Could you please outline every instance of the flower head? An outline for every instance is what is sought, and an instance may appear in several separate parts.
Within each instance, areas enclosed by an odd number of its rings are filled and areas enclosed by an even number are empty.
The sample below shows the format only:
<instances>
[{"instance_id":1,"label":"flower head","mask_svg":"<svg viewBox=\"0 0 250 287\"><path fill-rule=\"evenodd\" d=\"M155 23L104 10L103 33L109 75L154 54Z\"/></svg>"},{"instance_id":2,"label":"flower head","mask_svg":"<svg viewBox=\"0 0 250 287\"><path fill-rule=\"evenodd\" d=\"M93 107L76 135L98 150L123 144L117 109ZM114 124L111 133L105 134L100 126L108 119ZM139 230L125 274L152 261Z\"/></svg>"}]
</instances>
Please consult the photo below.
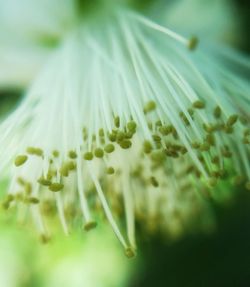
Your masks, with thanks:
<instances>
[{"instance_id":1,"label":"flower head","mask_svg":"<svg viewBox=\"0 0 250 287\"><path fill-rule=\"evenodd\" d=\"M135 220L140 221L150 229L161 229L166 232L178 232L189 218L194 218L206 207L201 197L223 180L242 180L248 188L250 179L249 152L249 84L226 65L230 62L240 67L244 66L243 60L232 52L224 52L202 45L195 52L196 38L189 40L124 7L117 6L98 13L95 17L82 20L65 38L33 85L20 105L1 125L0 153L1 157L0 168L1 175L11 179L7 196L3 203L5 208L17 208L19 220L25 220L27 213L31 213L35 225L45 241L50 233L46 224L47 219L56 212L66 235L79 217L86 231L96 226L95 215L102 213L101 208L129 257L133 256L136 248L135 235ZM126 218L127 240L116 219Z\"/></svg>"}]
</instances>

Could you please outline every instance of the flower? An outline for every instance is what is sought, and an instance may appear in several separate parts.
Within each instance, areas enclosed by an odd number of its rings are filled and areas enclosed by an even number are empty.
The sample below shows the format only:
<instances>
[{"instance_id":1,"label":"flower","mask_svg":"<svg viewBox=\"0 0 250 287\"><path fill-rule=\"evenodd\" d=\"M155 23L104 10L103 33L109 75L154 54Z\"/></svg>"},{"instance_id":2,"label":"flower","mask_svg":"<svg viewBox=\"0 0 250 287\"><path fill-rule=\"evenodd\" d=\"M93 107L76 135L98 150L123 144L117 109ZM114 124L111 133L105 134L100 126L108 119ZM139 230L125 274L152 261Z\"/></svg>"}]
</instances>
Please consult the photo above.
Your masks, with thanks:
<instances>
[{"instance_id":1,"label":"flower","mask_svg":"<svg viewBox=\"0 0 250 287\"><path fill-rule=\"evenodd\" d=\"M215 188L218 182L233 180L237 182L244 182L248 190L250 181L249 150L249 86L244 77L239 77L236 68L248 70L247 60L230 51L219 50L207 44L193 51L198 43L196 38L187 39L176 33L121 5L107 5L98 10L90 17L85 17L73 27L53 54L19 106L0 126L0 167L1 177L10 179L8 193L2 205L7 209L17 209L18 220L25 221L29 212L42 239L46 242L51 233L46 224L56 211L65 234L81 218L86 231L96 227L96 214L104 213L115 234L123 246L128 257L133 257L136 251L135 222L140 221L150 230L161 229L165 232L178 233L188 221L199 215L207 206L201 198ZM126 219L127 239L116 218Z\"/></svg>"}]
</instances>

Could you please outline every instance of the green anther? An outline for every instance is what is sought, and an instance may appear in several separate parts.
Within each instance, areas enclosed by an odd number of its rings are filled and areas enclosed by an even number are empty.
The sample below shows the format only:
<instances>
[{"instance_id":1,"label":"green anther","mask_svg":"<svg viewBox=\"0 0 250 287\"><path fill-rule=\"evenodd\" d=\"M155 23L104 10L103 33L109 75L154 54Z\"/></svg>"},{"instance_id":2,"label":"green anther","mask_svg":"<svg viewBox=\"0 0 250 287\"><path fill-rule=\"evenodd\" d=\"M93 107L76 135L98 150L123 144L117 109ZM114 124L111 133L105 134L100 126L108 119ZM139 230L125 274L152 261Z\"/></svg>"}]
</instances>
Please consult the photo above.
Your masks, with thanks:
<instances>
[{"instance_id":1,"label":"green anther","mask_svg":"<svg viewBox=\"0 0 250 287\"><path fill-rule=\"evenodd\" d=\"M48 235L44 234L41 234L40 236L40 240L42 244L47 244L51 239Z\"/></svg>"},{"instance_id":2,"label":"green anther","mask_svg":"<svg viewBox=\"0 0 250 287\"><path fill-rule=\"evenodd\" d=\"M153 140L156 142L161 142L161 137L157 135L153 134L155 135L152 135Z\"/></svg>"},{"instance_id":3,"label":"green anther","mask_svg":"<svg viewBox=\"0 0 250 287\"><path fill-rule=\"evenodd\" d=\"M153 125L150 121L149 123L147 123L149 130L152 130L153 129Z\"/></svg>"},{"instance_id":4,"label":"green anther","mask_svg":"<svg viewBox=\"0 0 250 287\"><path fill-rule=\"evenodd\" d=\"M95 228L96 228L97 224L97 222L93 221L89 221L91 222L87 222L84 226L84 230L87 231L89 231Z\"/></svg>"},{"instance_id":5,"label":"green anther","mask_svg":"<svg viewBox=\"0 0 250 287\"><path fill-rule=\"evenodd\" d=\"M165 152L166 155L173 158L178 158L179 156L178 152L174 150L172 150L166 149Z\"/></svg>"},{"instance_id":6,"label":"green anther","mask_svg":"<svg viewBox=\"0 0 250 287\"><path fill-rule=\"evenodd\" d=\"M8 210L10 206L10 203L7 201L3 201L2 204L2 208L6 210Z\"/></svg>"},{"instance_id":7,"label":"green anther","mask_svg":"<svg viewBox=\"0 0 250 287\"><path fill-rule=\"evenodd\" d=\"M115 149L114 145L112 144L108 144L104 147L104 151L107 153L112 153Z\"/></svg>"},{"instance_id":8,"label":"green anther","mask_svg":"<svg viewBox=\"0 0 250 287\"><path fill-rule=\"evenodd\" d=\"M215 144L215 138L213 134L209 134L206 136L206 140L210 145L214 146Z\"/></svg>"},{"instance_id":9,"label":"green anther","mask_svg":"<svg viewBox=\"0 0 250 287\"><path fill-rule=\"evenodd\" d=\"M6 201L11 202L15 199L14 198L13 194L8 194L6 197Z\"/></svg>"},{"instance_id":10,"label":"green anther","mask_svg":"<svg viewBox=\"0 0 250 287\"><path fill-rule=\"evenodd\" d=\"M59 151L55 150L52 152L52 155L56 158L60 157L59 156Z\"/></svg>"},{"instance_id":11,"label":"green anther","mask_svg":"<svg viewBox=\"0 0 250 287\"><path fill-rule=\"evenodd\" d=\"M27 147L26 152L31 155L42 156L43 156L43 150L39 148L33 147Z\"/></svg>"},{"instance_id":12,"label":"green anther","mask_svg":"<svg viewBox=\"0 0 250 287\"><path fill-rule=\"evenodd\" d=\"M64 177L68 177L69 175L69 169L67 165L68 164L63 164L59 170L60 174Z\"/></svg>"},{"instance_id":13,"label":"green anther","mask_svg":"<svg viewBox=\"0 0 250 287\"><path fill-rule=\"evenodd\" d=\"M225 125L224 129L225 133L230 134L231 134L235 131L234 130L233 126Z\"/></svg>"},{"instance_id":14,"label":"green anther","mask_svg":"<svg viewBox=\"0 0 250 287\"><path fill-rule=\"evenodd\" d=\"M215 131L216 130L216 126L211 124L203 124L203 126L204 130L208 133L211 133Z\"/></svg>"},{"instance_id":15,"label":"green anther","mask_svg":"<svg viewBox=\"0 0 250 287\"><path fill-rule=\"evenodd\" d=\"M153 151L151 154L151 159L155 162L161 163L165 158L165 157L164 153L160 150L160 152L158 149L157 151Z\"/></svg>"},{"instance_id":16,"label":"green anther","mask_svg":"<svg viewBox=\"0 0 250 287\"><path fill-rule=\"evenodd\" d=\"M54 176L56 176L56 170L52 169L50 169L47 174L47 179L51 180L53 177Z\"/></svg>"},{"instance_id":17,"label":"green anther","mask_svg":"<svg viewBox=\"0 0 250 287\"><path fill-rule=\"evenodd\" d=\"M150 141L145 141L143 144L143 149L144 153L149 154L152 150L152 145Z\"/></svg>"},{"instance_id":18,"label":"green anther","mask_svg":"<svg viewBox=\"0 0 250 287\"><path fill-rule=\"evenodd\" d=\"M196 142L192 142L191 144L192 148L197 149L201 148L200 147L200 143Z\"/></svg>"},{"instance_id":19,"label":"green anther","mask_svg":"<svg viewBox=\"0 0 250 287\"><path fill-rule=\"evenodd\" d=\"M152 176L150 179L151 184L155 187L158 187L159 185L159 184L155 177Z\"/></svg>"},{"instance_id":20,"label":"green anther","mask_svg":"<svg viewBox=\"0 0 250 287\"><path fill-rule=\"evenodd\" d=\"M19 192L15 194L15 200L18 201L23 201L24 199L24 197L22 193L23 192Z\"/></svg>"},{"instance_id":21,"label":"green anther","mask_svg":"<svg viewBox=\"0 0 250 287\"><path fill-rule=\"evenodd\" d=\"M103 149L99 148L96 148L94 152L94 155L98 158L102 158L104 156L104 152Z\"/></svg>"},{"instance_id":22,"label":"green anther","mask_svg":"<svg viewBox=\"0 0 250 287\"><path fill-rule=\"evenodd\" d=\"M214 156L211 161L213 164L219 164L220 160L219 156Z\"/></svg>"},{"instance_id":23,"label":"green anther","mask_svg":"<svg viewBox=\"0 0 250 287\"><path fill-rule=\"evenodd\" d=\"M188 112L191 117L193 117L194 114L194 110L192 108L188 108Z\"/></svg>"},{"instance_id":24,"label":"green anther","mask_svg":"<svg viewBox=\"0 0 250 287\"><path fill-rule=\"evenodd\" d=\"M77 153L75 151L71 150L68 152L68 156L72 159L78 158L77 157Z\"/></svg>"},{"instance_id":25,"label":"green anther","mask_svg":"<svg viewBox=\"0 0 250 287\"><path fill-rule=\"evenodd\" d=\"M127 123L127 127L129 131L135 131L137 126L137 124L133 121L131 121Z\"/></svg>"},{"instance_id":26,"label":"green anther","mask_svg":"<svg viewBox=\"0 0 250 287\"><path fill-rule=\"evenodd\" d=\"M104 131L101 127L101 130L100 128L98 133L100 137L104 137Z\"/></svg>"},{"instance_id":27,"label":"green anther","mask_svg":"<svg viewBox=\"0 0 250 287\"><path fill-rule=\"evenodd\" d=\"M17 165L17 167L22 165L27 161L28 157L27 155L20 155L16 157L14 163L16 167Z\"/></svg>"},{"instance_id":28,"label":"green anther","mask_svg":"<svg viewBox=\"0 0 250 287\"><path fill-rule=\"evenodd\" d=\"M67 167L69 171L75 170L76 168L76 163L73 161L68 161L66 164Z\"/></svg>"},{"instance_id":29,"label":"green anther","mask_svg":"<svg viewBox=\"0 0 250 287\"><path fill-rule=\"evenodd\" d=\"M201 109L205 108L205 103L202 101L198 100L193 103L193 107L197 109Z\"/></svg>"},{"instance_id":30,"label":"green anther","mask_svg":"<svg viewBox=\"0 0 250 287\"><path fill-rule=\"evenodd\" d=\"M109 134L108 137L111 142L115 142L116 140L116 133L113 132Z\"/></svg>"},{"instance_id":31,"label":"green anther","mask_svg":"<svg viewBox=\"0 0 250 287\"><path fill-rule=\"evenodd\" d=\"M114 124L116 128L119 128L120 126L120 120L119 116L116 116L114 119Z\"/></svg>"},{"instance_id":32,"label":"green anther","mask_svg":"<svg viewBox=\"0 0 250 287\"><path fill-rule=\"evenodd\" d=\"M156 103L154 101L150 101L146 103L144 107L144 113L147 113L152 111L156 109Z\"/></svg>"},{"instance_id":33,"label":"green anther","mask_svg":"<svg viewBox=\"0 0 250 287\"><path fill-rule=\"evenodd\" d=\"M50 186L51 185L51 181L42 177L38 179L37 182L42 185L45 186Z\"/></svg>"},{"instance_id":34,"label":"green anther","mask_svg":"<svg viewBox=\"0 0 250 287\"><path fill-rule=\"evenodd\" d=\"M128 149L132 146L132 142L129 140L125 139L119 143L120 147L124 149Z\"/></svg>"},{"instance_id":35,"label":"green anther","mask_svg":"<svg viewBox=\"0 0 250 287\"><path fill-rule=\"evenodd\" d=\"M84 155L84 159L89 161L93 159L93 153L91 152L86 152Z\"/></svg>"},{"instance_id":36,"label":"green anther","mask_svg":"<svg viewBox=\"0 0 250 287\"><path fill-rule=\"evenodd\" d=\"M25 185L25 193L28 195L32 193L32 187L31 183L27 182Z\"/></svg>"},{"instance_id":37,"label":"green anther","mask_svg":"<svg viewBox=\"0 0 250 287\"><path fill-rule=\"evenodd\" d=\"M193 50L191 51L195 50L198 44L198 42L199 42L197 37L194 36L190 38L188 42L188 46L187 44L189 50Z\"/></svg>"},{"instance_id":38,"label":"green anther","mask_svg":"<svg viewBox=\"0 0 250 287\"><path fill-rule=\"evenodd\" d=\"M172 134L173 128L170 124L169 126L163 126L159 128L159 132L163 135L165 136L170 134L171 132Z\"/></svg>"},{"instance_id":39,"label":"green anther","mask_svg":"<svg viewBox=\"0 0 250 287\"><path fill-rule=\"evenodd\" d=\"M121 131L119 131L116 136L116 139L118 142L123 140L125 136L125 133Z\"/></svg>"},{"instance_id":40,"label":"green anther","mask_svg":"<svg viewBox=\"0 0 250 287\"><path fill-rule=\"evenodd\" d=\"M127 139L131 139L133 137L134 133L135 132L130 131L125 133L125 138Z\"/></svg>"},{"instance_id":41,"label":"green anther","mask_svg":"<svg viewBox=\"0 0 250 287\"><path fill-rule=\"evenodd\" d=\"M221 117L221 109L218 105L214 110L213 114L216 119L217 117L217 119Z\"/></svg>"},{"instance_id":42,"label":"green anther","mask_svg":"<svg viewBox=\"0 0 250 287\"><path fill-rule=\"evenodd\" d=\"M133 258L137 255L136 254L133 248L131 247L127 247L124 252L127 258Z\"/></svg>"},{"instance_id":43,"label":"green anther","mask_svg":"<svg viewBox=\"0 0 250 287\"><path fill-rule=\"evenodd\" d=\"M30 197L29 199L28 197L28 202L34 204L38 204L39 203L39 199L34 197Z\"/></svg>"},{"instance_id":44,"label":"green anther","mask_svg":"<svg viewBox=\"0 0 250 287\"><path fill-rule=\"evenodd\" d=\"M107 174L111 175L112 173L113 175L115 171L113 167L108 167L106 171L107 173Z\"/></svg>"},{"instance_id":45,"label":"green anther","mask_svg":"<svg viewBox=\"0 0 250 287\"><path fill-rule=\"evenodd\" d=\"M155 124L157 127L161 127L162 126L162 122L159 120L158 121L157 120Z\"/></svg>"},{"instance_id":46,"label":"green anther","mask_svg":"<svg viewBox=\"0 0 250 287\"><path fill-rule=\"evenodd\" d=\"M63 184L59 183L53 183L49 186L49 190L54 191L52 192L57 192L62 190L64 186Z\"/></svg>"},{"instance_id":47,"label":"green anther","mask_svg":"<svg viewBox=\"0 0 250 287\"><path fill-rule=\"evenodd\" d=\"M223 151L221 152L223 156L223 157L227 158L231 158L232 156L232 152L226 149L225 150L221 150Z\"/></svg>"},{"instance_id":48,"label":"green anther","mask_svg":"<svg viewBox=\"0 0 250 287\"><path fill-rule=\"evenodd\" d=\"M205 142L201 144L200 147L200 151L209 151L210 147L210 144L207 142Z\"/></svg>"},{"instance_id":49,"label":"green anther","mask_svg":"<svg viewBox=\"0 0 250 287\"><path fill-rule=\"evenodd\" d=\"M228 119L226 123L227 126L232 126L236 123L238 119L238 115L231 115Z\"/></svg>"},{"instance_id":50,"label":"green anther","mask_svg":"<svg viewBox=\"0 0 250 287\"><path fill-rule=\"evenodd\" d=\"M22 177L18 177L17 180L18 184L22 186L23 186L27 183L26 182Z\"/></svg>"}]
</instances>

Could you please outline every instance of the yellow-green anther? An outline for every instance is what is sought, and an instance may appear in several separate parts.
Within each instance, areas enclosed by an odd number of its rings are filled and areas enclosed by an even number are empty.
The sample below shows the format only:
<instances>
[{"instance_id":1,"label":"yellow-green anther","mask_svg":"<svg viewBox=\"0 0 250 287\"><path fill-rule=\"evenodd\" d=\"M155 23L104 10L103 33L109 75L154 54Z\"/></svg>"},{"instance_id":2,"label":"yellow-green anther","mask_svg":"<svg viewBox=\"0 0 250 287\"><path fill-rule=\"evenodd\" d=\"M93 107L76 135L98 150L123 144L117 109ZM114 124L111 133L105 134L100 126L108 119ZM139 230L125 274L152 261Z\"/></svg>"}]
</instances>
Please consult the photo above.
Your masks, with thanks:
<instances>
[{"instance_id":1,"label":"yellow-green anther","mask_svg":"<svg viewBox=\"0 0 250 287\"><path fill-rule=\"evenodd\" d=\"M104 152L103 149L99 148L96 148L94 152L94 155L98 158L102 158L104 156Z\"/></svg>"},{"instance_id":2,"label":"yellow-green anther","mask_svg":"<svg viewBox=\"0 0 250 287\"><path fill-rule=\"evenodd\" d=\"M127 123L127 127L129 131L135 131L137 126L137 124L133 121L131 121Z\"/></svg>"},{"instance_id":3,"label":"yellow-green anther","mask_svg":"<svg viewBox=\"0 0 250 287\"><path fill-rule=\"evenodd\" d=\"M93 159L93 153L91 152L86 152L84 155L84 159L89 161Z\"/></svg>"},{"instance_id":4,"label":"yellow-green anther","mask_svg":"<svg viewBox=\"0 0 250 287\"><path fill-rule=\"evenodd\" d=\"M22 177L18 177L17 179L18 185L19 183L22 187L23 186L27 183L26 182Z\"/></svg>"},{"instance_id":5,"label":"yellow-green anther","mask_svg":"<svg viewBox=\"0 0 250 287\"><path fill-rule=\"evenodd\" d=\"M60 157L59 156L59 151L55 150L52 152L52 155L56 158Z\"/></svg>"},{"instance_id":6,"label":"yellow-green anther","mask_svg":"<svg viewBox=\"0 0 250 287\"><path fill-rule=\"evenodd\" d=\"M119 131L116 136L116 140L118 141L122 141L124 139L125 135L125 133L121 131Z\"/></svg>"},{"instance_id":7,"label":"yellow-green anther","mask_svg":"<svg viewBox=\"0 0 250 287\"><path fill-rule=\"evenodd\" d=\"M91 222L87 222L84 226L84 230L87 231L89 231L95 228L96 228L97 224L97 222L93 221L89 221Z\"/></svg>"},{"instance_id":8,"label":"yellow-green anther","mask_svg":"<svg viewBox=\"0 0 250 287\"><path fill-rule=\"evenodd\" d=\"M41 243L46 244L52 239L47 235L45 234L41 234L40 237L40 239Z\"/></svg>"},{"instance_id":9,"label":"yellow-green anther","mask_svg":"<svg viewBox=\"0 0 250 287\"><path fill-rule=\"evenodd\" d=\"M150 141L145 141L143 144L143 151L147 154L149 154L152 150L152 145Z\"/></svg>"},{"instance_id":10,"label":"yellow-green anther","mask_svg":"<svg viewBox=\"0 0 250 287\"><path fill-rule=\"evenodd\" d=\"M112 153L115 149L114 145L112 144L108 144L104 147L104 151L107 153Z\"/></svg>"},{"instance_id":11,"label":"yellow-green anther","mask_svg":"<svg viewBox=\"0 0 250 287\"><path fill-rule=\"evenodd\" d=\"M107 170L107 174L112 175L110 174L114 174L115 171L113 167L108 167Z\"/></svg>"},{"instance_id":12,"label":"yellow-green anther","mask_svg":"<svg viewBox=\"0 0 250 287\"><path fill-rule=\"evenodd\" d=\"M100 137L103 137L104 135L104 131L101 127L101 130L100 128L98 133Z\"/></svg>"},{"instance_id":13,"label":"yellow-green anther","mask_svg":"<svg viewBox=\"0 0 250 287\"><path fill-rule=\"evenodd\" d=\"M120 126L120 120L119 116L116 116L114 119L114 123L116 128L119 128Z\"/></svg>"},{"instance_id":14,"label":"yellow-green anther","mask_svg":"<svg viewBox=\"0 0 250 287\"><path fill-rule=\"evenodd\" d=\"M51 185L51 181L42 177L38 179L37 182L42 185L45 186L50 186Z\"/></svg>"},{"instance_id":15,"label":"yellow-green anther","mask_svg":"<svg viewBox=\"0 0 250 287\"><path fill-rule=\"evenodd\" d=\"M144 113L147 113L152 111L156 109L156 103L154 101L150 101L146 103L144 107Z\"/></svg>"},{"instance_id":16,"label":"yellow-green anther","mask_svg":"<svg viewBox=\"0 0 250 287\"><path fill-rule=\"evenodd\" d=\"M151 184L155 187L158 187L159 185L159 184L155 177L152 176L150 179Z\"/></svg>"},{"instance_id":17,"label":"yellow-green anther","mask_svg":"<svg viewBox=\"0 0 250 287\"><path fill-rule=\"evenodd\" d=\"M68 170L71 171L76 169L76 163L73 161L69 161L65 164Z\"/></svg>"},{"instance_id":18,"label":"yellow-green anther","mask_svg":"<svg viewBox=\"0 0 250 287\"><path fill-rule=\"evenodd\" d=\"M31 183L27 182L25 185L25 193L29 195L30 194L32 193L32 187Z\"/></svg>"},{"instance_id":19,"label":"yellow-green anther","mask_svg":"<svg viewBox=\"0 0 250 287\"><path fill-rule=\"evenodd\" d=\"M130 148L132 144L133 143L129 140L125 139L119 143L121 148L126 149Z\"/></svg>"},{"instance_id":20,"label":"yellow-green anther","mask_svg":"<svg viewBox=\"0 0 250 287\"><path fill-rule=\"evenodd\" d=\"M28 197L28 202L34 204L38 204L39 203L39 199L35 197L30 197L29 199Z\"/></svg>"},{"instance_id":21,"label":"yellow-green anther","mask_svg":"<svg viewBox=\"0 0 250 287\"><path fill-rule=\"evenodd\" d=\"M72 159L78 158L77 157L77 153L75 151L71 150L68 152L68 156Z\"/></svg>"},{"instance_id":22,"label":"yellow-green anther","mask_svg":"<svg viewBox=\"0 0 250 287\"><path fill-rule=\"evenodd\" d=\"M194 36L190 38L187 45L189 50L195 50L198 44L198 42L199 42L197 37Z\"/></svg>"},{"instance_id":23,"label":"yellow-green anther","mask_svg":"<svg viewBox=\"0 0 250 287\"><path fill-rule=\"evenodd\" d=\"M131 247L127 247L124 252L127 258L133 258L137 255L136 254L133 248Z\"/></svg>"},{"instance_id":24,"label":"yellow-green anther","mask_svg":"<svg viewBox=\"0 0 250 287\"><path fill-rule=\"evenodd\" d=\"M238 119L238 115L231 115L228 119L226 123L227 126L233 126L236 122Z\"/></svg>"},{"instance_id":25,"label":"yellow-green anther","mask_svg":"<svg viewBox=\"0 0 250 287\"><path fill-rule=\"evenodd\" d=\"M156 142L161 142L161 137L157 135L152 135L153 140Z\"/></svg>"},{"instance_id":26,"label":"yellow-green anther","mask_svg":"<svg viewBox=\"0 0 250 287\"><path fill-rule=\"evenodd\" d=\"M16 157L14 163L16 167L17 165L17 167L22 165L27 161L28 157L27 155L20 155Z\"/></svg>"},{"instance_id":27,"label":"yellow-green anther","mask_svg":"<svg viewBox=\"0 0 250 287\"><path fill-rule=\"evenodd\" d=\"M218 105L214 110L213 114L216 119L217 117L217 119L221 117L221 109Z\"/></svg>"},{"instance_id":28,"label":"yellow-green anther","mask_svg":"<svg viewBox=\"0 0 250 287\"><path fill-rule=\"evenodd\" d=\"M169 135L171 132L172 134L173 128L170 124L169 126L163 126L159 128L159 132L163 135Z\"/></svg>"},{"instance_id":29,"label":"yellow-green anther","mask_svg":"<svg viewBox=\"0 0 250 287\"><path fill-rule=\"evenodd\" d=\"M161 151L153 151L151 154L151 159L156 162L161 162L163 161L165 157L164 158L164 153Z\"/></svg>"},{"instance_id":30,"label":"yellow-green anther","mask_svg":"<svg viewBox=\"0 0 250 287\"><path fill-rule=\"evenodd\" d=\"M113 132L109 134L108 137L111 142L115 142L116 140L116 134Z\"/></svg>"},{"instance_id":31,"label":"yellow-green anther","mask_svg":"<svg viewBox=\"0 0 250 287\"><path fill-rule=\"evenodd\" d=\"M15 199L14 198L13 194L8 194L6 197L6 201L11 202Z\"/></svg>"},{"instance_id":32,"label":"yellow-green anther","mask_svg":"<svg viewBox=\"0 0 250 287\"><path fill-rule=\"evenodd\" d=\"M49 186L49 190L54 191L52 192L57 192L62 190L64 186L63 184L59 183L53 183Z\"/></svg>"},{"instance_id":33,"label":"yellow-green anther","mask_svg":"<svg viewBox=\"0 0 250 287\"><path fill-rule=\"evenodd\" d=\"M43 156L43 150L39 148L33 147L27 147L26 152L31 155Z\"/></svg>"},{"instance_id":34,"label":"yellow-green anther","mask_svg":"<svg viewBox=\"0 0 250 287\"><path fill-rule=\"evenodd\" d=\"M201 144L200 147L200 151L208 151L210 148L210 144L207 142L205 142Z\"/></svg>"},{"instance_id":35,"label":"yellow-green anther","mask_svg":"<svg viewBox=\"0 0 250 287\"><path fill-rule=\"evenodd\" d=\"M193 107L197 109L201 109L205 108L205 103L202 101L198 100L193 103Z\"/></svg>"}]
</instances>

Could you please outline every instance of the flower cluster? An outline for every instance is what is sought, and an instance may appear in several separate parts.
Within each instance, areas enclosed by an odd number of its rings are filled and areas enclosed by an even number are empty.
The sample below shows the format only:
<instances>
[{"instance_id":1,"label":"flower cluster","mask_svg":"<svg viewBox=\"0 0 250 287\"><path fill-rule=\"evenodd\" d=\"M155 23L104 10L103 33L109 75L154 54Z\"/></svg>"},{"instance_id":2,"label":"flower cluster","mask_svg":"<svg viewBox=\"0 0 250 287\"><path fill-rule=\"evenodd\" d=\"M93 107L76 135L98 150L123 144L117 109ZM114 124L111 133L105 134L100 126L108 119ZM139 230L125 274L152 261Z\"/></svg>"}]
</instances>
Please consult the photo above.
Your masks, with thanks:
<instances>
[{"instance_id":1,"label":"flower cluster","mask_svg":"<svg viewBox=\"0 0 250 287\"><path fill-rule=\"evenodd\" d=\"M148 230L160 230L167 233L178 233L189 221L198 216L207 208L203 198L224 181L244 184L250 189L249 145L250 141L249 116L249 85L246 79L238 76L239 69L249 70L249 61L229 50L201 44L197 49L197 38L188 39L123 6L108 7L94 16L80 21L63 39L17 109L0 125L0 166L1 178L10 178L8 193L3 202L4 208L16 210L19 221L25 221L30 213L43 241L47 241L51 234L47 222L57 214L65 234L81 220L86 231L96 227L96 218L104 213L115 234L123 246L128 257L133 257L136 248L135 223L139 222ZM127 237L121 230L122 218L126 219Z\"/></svg>"}]
</instances>

